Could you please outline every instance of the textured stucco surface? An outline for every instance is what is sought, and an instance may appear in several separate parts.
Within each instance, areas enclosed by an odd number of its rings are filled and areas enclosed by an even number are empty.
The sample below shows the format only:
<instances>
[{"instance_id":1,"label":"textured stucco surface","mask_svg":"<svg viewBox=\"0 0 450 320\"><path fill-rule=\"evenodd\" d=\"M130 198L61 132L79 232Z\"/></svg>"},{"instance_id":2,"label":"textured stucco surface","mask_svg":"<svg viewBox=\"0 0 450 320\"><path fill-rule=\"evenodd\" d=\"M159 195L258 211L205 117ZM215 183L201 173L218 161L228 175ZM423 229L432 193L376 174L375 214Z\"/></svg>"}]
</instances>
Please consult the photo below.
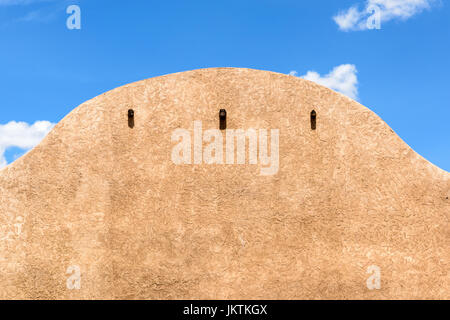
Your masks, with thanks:
<instances>
[{"instance_id":1,"label":"textured stucco surface","mask_svg":"<svg viewBox=\"0 0 450 320\"><path fill-rule=\"evenodd\" d=\"M25 156L0 171L0 298L15 299L218 299L433 298L450 299L450 175L419 156L375 114L355 101L311 82L294 77L270 72L244 69L218 68L179 73L133 83L101 95L79 106L57 125L44 141ZM177 128L193 129L193 120L202 120L204 130L219 127L218 110L227 109L227 128L276 128L280 130L280 169L274 176L260 176L259 165L175 165L171 160L172 147L171 134ZM68 290L66 269L77 264L82 271L81 290ZM366 287L367 269L372 264L381 268L381 290L370 290ZM136 112L134 129L128 128L127 111L130 107ZM317 131L310 130L310 111L317 111Z\"/></svg>"}]
</instances>

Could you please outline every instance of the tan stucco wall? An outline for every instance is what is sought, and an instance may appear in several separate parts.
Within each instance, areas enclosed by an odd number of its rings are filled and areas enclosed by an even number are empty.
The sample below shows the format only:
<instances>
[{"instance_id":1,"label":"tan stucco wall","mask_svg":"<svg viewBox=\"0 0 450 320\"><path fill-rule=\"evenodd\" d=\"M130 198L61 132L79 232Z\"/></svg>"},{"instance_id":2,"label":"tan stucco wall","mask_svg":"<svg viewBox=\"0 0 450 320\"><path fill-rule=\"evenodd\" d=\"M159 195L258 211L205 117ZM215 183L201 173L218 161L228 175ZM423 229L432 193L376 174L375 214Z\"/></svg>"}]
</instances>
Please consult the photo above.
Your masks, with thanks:
<instances>
[{"instance_id":1,"label":"tan stucco wall","mask_svg":"<svg viewBox=\"0 0 450 320\"><path fill-rule=\"evenodd\" d=\"M450 298L450 201L450 174L429 163L411 149L374 113L349 98L306 80L270 72L244 69L218 68L179 73L133 83L101 95L81 105L60 122L39 146L0 172L0 298L64 299L97 298L157 299L192 298L213 299L388 298ZM171 134L177 128L192 129L194 120L202 120L204 130L218 127L218 110L227 109L227 128L276 128L280 130L280 169L274 176L260 176L259 165L175 165L171 160L172 147ZM82 271L81 290L68 290L66 269L77 264ZM367 269L371 264L381 268L381 289L372 291L366 287ZM310 130L310 112L314 108L317 113L317 131ZM128 128L127 111L131 107L135 112L135 128Z\"/></svg>"}]
</instances>

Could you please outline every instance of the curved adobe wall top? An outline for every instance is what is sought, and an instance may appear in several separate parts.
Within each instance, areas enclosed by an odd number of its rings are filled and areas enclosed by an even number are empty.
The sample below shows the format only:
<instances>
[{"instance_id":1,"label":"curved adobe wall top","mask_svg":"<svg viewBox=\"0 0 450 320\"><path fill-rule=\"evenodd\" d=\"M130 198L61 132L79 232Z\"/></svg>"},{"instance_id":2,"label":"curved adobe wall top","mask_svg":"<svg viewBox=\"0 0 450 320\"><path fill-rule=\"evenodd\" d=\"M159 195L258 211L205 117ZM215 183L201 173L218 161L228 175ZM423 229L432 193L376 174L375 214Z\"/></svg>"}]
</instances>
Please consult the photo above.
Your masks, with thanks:
<instances>
[{"instance_id":1,"label":"curved adobe wall top","mask_svg":"<svg viewBox=\"0 0 450 320\"><path fill-rule=\"evenodd\" d=\"M450 298L449 259L450 174L432 165L413 151L374 113L349 98L306 80L270 72L245 69L219 68L191 71L145 80L112 90L81 105L60 122L39 146L0 172L0 298L205 298L268 298ZM239 155L245 157L245 164L237 164L238 143L228 149L226 135L240 128L257 142L253 150L248 142ZM366 283L368 267L374 265L381 269L381 289L369 290ZM68 290L66 271L81 270L81 288ZM219 109L227 110L227 131L219 130ZM316 129L311 129L311 110L317 112ZM129 126L128 109L134 109L134 126Z\"/></svg>"}]
</instances>

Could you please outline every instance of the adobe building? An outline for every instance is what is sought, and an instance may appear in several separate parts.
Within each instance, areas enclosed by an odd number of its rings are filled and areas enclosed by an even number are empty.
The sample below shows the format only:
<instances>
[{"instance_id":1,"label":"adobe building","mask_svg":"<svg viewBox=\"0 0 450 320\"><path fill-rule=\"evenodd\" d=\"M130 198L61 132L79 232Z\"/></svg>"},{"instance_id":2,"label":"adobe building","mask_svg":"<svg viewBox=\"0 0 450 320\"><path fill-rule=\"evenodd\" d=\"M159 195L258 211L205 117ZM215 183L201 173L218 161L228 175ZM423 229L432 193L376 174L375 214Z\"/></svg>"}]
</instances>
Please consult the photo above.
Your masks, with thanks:
<instances>
[{"instance_id":1,"label":"adobe building","mask_svg":"<svg viewBox=\"0 0 450 320\"><path fill-rule=\"evenodd\" d=\"M149 79L118 88L84 103L62 120L37 147L0 172L0 299L428 299L450 299L450 174L433 165L416 153L370 110L343 95L311 82L287 75L247 69L219 68L185 72ZM244 133L245 148L238 140L232 145L226 134L230 132Z\"/></svg>"}]
</instances>

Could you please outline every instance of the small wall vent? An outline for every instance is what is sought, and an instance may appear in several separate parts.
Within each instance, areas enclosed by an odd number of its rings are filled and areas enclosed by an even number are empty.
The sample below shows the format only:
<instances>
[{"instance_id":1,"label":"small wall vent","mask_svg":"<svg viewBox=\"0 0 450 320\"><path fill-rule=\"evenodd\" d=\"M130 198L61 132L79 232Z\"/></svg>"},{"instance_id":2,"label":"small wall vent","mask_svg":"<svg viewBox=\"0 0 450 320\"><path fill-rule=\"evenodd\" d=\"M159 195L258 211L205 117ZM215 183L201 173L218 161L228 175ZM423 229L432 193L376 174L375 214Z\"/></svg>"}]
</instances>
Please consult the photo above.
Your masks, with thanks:
<instances>
[{"instance_id":1,"label":"small wall vent","mask_svg":"<svg viewBox=\"0 0 450 320\"><path fill-rule=\"evenodd\" d=\"M219 113L220 129L221 130L225 130L227 126L227 120L226 122L227 113L225 109L220 109Z\"/></svg>"},{"instance_id":2,"label":"small wall vent","mask_svg":"<svg viewBox=\"0 0 450 320\"><path fill-rule=\"evenodd\" d=\"M311 127L312 130L316 130L316 120L317 116L315 110L312 110L310 115Z\"/></svg>"},{"instance_id":3,"label":"small wall vent","mask_svg":"<svg viewBox=\"0 0 450 320\"><path fill-rule=\"evenodd\" d=\"M131 128L135 127L134 126L134 111L133 109L129 109L128 112L128 126Z\"/></svg>"}]
</instances>

